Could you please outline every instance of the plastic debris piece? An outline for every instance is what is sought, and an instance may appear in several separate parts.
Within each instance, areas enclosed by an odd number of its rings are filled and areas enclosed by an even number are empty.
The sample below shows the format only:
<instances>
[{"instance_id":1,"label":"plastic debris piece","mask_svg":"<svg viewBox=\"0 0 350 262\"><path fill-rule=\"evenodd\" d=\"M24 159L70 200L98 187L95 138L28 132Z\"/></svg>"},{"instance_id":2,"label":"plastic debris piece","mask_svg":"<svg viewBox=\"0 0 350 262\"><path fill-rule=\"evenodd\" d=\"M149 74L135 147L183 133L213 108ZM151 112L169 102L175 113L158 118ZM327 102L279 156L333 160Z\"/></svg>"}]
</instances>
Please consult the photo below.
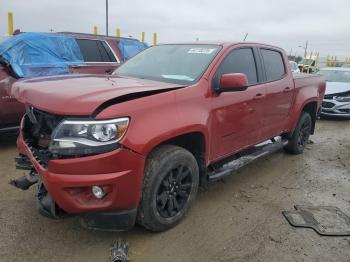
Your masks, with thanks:
<instances>
[{"instance_id":1,"label":"plastic debris piece","mask_svg":"<svg viewBox=\"0 0 350 262\"><path fill-rule=\"evenodd\" d=\"M124 240L118 239L111 248L110 261L111 262L119 262L130 261L130 259L128 253L128 243Z\"/></svg>"}]
</instances>

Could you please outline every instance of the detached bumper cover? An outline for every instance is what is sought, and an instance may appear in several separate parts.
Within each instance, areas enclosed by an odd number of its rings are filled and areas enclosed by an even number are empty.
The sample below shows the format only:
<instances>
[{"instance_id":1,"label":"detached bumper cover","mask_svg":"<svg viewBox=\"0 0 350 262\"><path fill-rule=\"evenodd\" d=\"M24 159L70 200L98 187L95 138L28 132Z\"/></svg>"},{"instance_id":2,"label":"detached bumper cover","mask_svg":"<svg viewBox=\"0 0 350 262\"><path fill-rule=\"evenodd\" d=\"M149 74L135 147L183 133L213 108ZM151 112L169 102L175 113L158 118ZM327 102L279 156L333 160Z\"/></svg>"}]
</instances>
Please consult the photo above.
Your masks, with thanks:
<instances>
[{"instance_id":1,"label":"detached bumper cover","mask_svg":"<svg viewBox=\"0 0 350 262\"><path fill-rule=\"evenodd\" d=\"M350 118L350 102L339 102L333 99L324 99L322 103L321 114L323 116L332 116L337 117Z\"/></svg>"},{"instance_id":2,"label":"detached bumper cover","mask_svg":"<svg viewBox=\"0 0 350 262\"><path fill-rule=\"evenodd\" d=\"M138 205L142 189L143 171L145 159L142 155L126 149L122 147L114 151L93 156L82 157L67 159L60 159L50 160L47 168L44 168L34 157L31 151L24 141L20 133L17 143L19 153L27 156L30 160L41 179L48 192L56 204L67 213L81 214L84 213L97 213L116 212L136 209ZM106 189L107 194L101 199L97 199L92 193L90 188L94 185L101 186ZM87 225L95 225L92 223L87 223Z\"/></svg>"}]
</instances>

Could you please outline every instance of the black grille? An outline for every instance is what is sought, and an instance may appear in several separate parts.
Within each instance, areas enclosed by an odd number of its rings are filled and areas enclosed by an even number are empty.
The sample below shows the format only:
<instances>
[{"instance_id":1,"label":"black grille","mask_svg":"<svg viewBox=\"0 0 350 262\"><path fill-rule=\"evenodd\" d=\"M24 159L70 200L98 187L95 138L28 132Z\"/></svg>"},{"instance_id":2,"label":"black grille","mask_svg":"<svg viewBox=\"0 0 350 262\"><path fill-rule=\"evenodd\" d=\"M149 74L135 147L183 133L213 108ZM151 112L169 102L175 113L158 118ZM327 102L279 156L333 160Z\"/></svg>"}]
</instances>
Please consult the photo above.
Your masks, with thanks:
<instances>
[{"instance_id":1,"label":"black grille","mask_svg":"<svg viewBox=\"0 0 350 262\"><path fill-rule=\"evenodd\" d=\"M330 94L332 95L326 95L325 94L324 99L333 99L334 95L335 94Z\"/></svg>"},{"instance_id":2,"label":"black grille","mask_svg":"<svg viewBox=\"0 0 350 262\"><path fill-rule=\"evenodd\" d=\"M331 108L335 106L335 104L331 102L324 102L326 101L322 102L322 107L325 108Z\"/></svg>"},{"instance_id":3,"label":"black grille","mask_svg":"<svg viewBox=\"0 0 350 262\"><path fill-rule=\"evenodd\" d=\"M350 109L340 109L338 110L344 113L349 114L350 113Z\"/></svg>"},{"instance_id":4,"label":"black grille","mask_svg":"<svg viewBox=\"0 0 350 262\"><path fill-rule=\"evenodd\" d=\"M23 136L26 143L29 147L37 160L41 164L45 167L47 167L48 161L52 158L52 154L49 152L48 148L51 141L51 134L55 128L64 117L51 114L35 109L27 110L24 120Z\"/></svg>"}]
</instances>

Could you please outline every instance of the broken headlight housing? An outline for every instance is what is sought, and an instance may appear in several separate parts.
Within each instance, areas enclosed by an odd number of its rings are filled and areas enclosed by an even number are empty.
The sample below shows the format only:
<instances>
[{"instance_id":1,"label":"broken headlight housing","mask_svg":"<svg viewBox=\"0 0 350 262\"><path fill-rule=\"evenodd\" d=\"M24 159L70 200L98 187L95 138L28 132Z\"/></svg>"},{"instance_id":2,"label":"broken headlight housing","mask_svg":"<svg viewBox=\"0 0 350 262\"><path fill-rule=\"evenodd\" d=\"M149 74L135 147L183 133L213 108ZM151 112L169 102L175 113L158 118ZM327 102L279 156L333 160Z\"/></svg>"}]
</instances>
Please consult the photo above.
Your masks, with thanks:
<instances>
[{"instance_id":1,"label":"broken headlight housing","mask_svg":"<svg viewBox=\"0 0 350 262\"><path fill-rule=\"evenodd\" d=\"M118 141L120 141L126 132L129 124L129 118L125 117L126 118L121 118L109 120L64 120L56 127L51 136L51 142L49 148L51 153L59 155L88 155L102 153L114 150L119 147Z\"/></svg>"},{"instance_id":2,"label":"broken headlight housing","mask_svg":"<svg viewBox=\"0 0 350 262\"><path fill-rule=\"evenodd\" d=\"M340 97L339 95L338 97L334 97L335 100L339 102L350 102L350 96Z\"/></svg>"}]
</instances>

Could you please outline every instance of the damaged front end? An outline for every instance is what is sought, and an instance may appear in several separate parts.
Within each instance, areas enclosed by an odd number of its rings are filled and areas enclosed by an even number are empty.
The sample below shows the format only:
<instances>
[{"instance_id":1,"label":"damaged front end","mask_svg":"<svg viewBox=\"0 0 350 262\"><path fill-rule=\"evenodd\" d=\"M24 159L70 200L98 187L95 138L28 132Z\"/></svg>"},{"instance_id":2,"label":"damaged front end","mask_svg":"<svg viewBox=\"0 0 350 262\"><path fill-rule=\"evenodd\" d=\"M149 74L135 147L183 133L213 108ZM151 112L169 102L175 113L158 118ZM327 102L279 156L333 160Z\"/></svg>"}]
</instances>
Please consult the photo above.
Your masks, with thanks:
<instances>
[{"instance_id":1,"label":"damaged front end","mask_svg":"<svg viewBox=\"0 0 350 262\"><path fill-rule=\"evenodd\" d=\"M87 228L94 229L118 231L131 229L135 222L140 195L141 177L145 158L141 155L123 147L119 142L127 131L130 118L126 117L104 120L97 120L87 117L76 118L56 115L33 108L27 108L27 112L22 121L20 135L17 144L20 155L16 159L16 167L23 170L29 170L30 175L11 181L11 185L24 190L36 184L37 191L36 195L39 212L46 217L55 218L60 218L70 214L79 215L83 226Z\"/></svg>"},{"instance_id":2,"label":"damaged front end","mask_svg":"<svg viewBox=\"0 0 350 262\"><path fill-rule=\"evenodd\" d=\"M56 219L64 216L65 212L55 203L42 182L40 177L37 173L27 157L23 155L21 155L15 158L16 166L17 169L26 170L30 170L29 175L25 177L25 175L13 180L11 180L9 184L13 186L22 190L27 190L36 183L37 185L37 191L36 196L39 213L47 217Z\"/></svg>"},{"instance_id":3,"label":"damaged front end","mask_svg":"<svg viewBox=\"0 0 350 262\"><path fill-rule=\"evenodd\" d=\"M58 116L44 112L38 110L32 107L26 107L26 113L23 119L22 135L25 142L31 151L34 157L38 162L41 165L46 169L48 167L48 163L50 159L54 159L60 156L54 155L50 152L49 148L51 141L51 135L54 130L63 119L63 116Z\"/></svg>"},{"instance_id":4,"label":"damaged front end","mask_svg":"<svg viewBox=\"0 0 350 262\"><path fill-rule=\"evenodd\" d=\"M37 206L40 213L45 216L51 218L59 218L65 215L65 212L55 203L42 182L40 176L36 172L29 160L26 156L21 155L15 158L16 164L16 168L24 170L31 170L30 171L28 176L22 176L14 180L11 180L9 184L17 188L24 190L28 190L32 185L37 184L37 192L36 196L37 200Z\"/></svg>"},{"instance_id":5,"label":"damaged front end","mask_svg":"<svg viewBox=\"0 0 350 262\"><path fill-rule=\"evenodd\" d=\"M52 154L49 150L49 146L51 138L51 134L54 129L62 119L62 117L51 115L29 107L26 107L26 114L23 119L22 126L22 135L25 142L31 151L33 156L36 160L43 168L47 169L49 160L57 157ZM21 153L15 160L16 169L25 170L30 170L29 174L10 181L10 185L23 190L27 190L36 183L37 185L37 205L40 213L47 217L54 218L58 218L63 216L65 212L55 203L46 189L29 158Z\"/></svg>"}]
</instances>

